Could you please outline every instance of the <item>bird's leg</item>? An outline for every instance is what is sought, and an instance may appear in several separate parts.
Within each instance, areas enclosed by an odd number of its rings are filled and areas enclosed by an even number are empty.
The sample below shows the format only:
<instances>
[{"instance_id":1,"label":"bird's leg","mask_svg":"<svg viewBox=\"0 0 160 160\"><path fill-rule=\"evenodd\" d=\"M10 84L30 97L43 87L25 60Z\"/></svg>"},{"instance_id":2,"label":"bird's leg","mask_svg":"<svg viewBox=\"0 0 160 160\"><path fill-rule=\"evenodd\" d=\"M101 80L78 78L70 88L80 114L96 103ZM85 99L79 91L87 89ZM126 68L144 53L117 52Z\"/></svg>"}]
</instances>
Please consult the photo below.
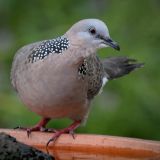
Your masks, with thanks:
<instances>
[{"instance_id":1,"label":"bird's leg","mask_svg":"<svg viewBox=\"0 0 160 160\"><path fill-rule=\"evenodd\" d=\"M30 128L21 127L17 127L14 129L20 129L28 131L27 132L27 133L28 138L30 134L32 131L44 131L42 132L48 131L45 127L48 122L49 122L50 118L42 118L40 122L34 126Z\"/></svg>"},{"instance_id":2,"label":"bird's leg","mask_svg":"<svg viewBox=\"0 0 160 160\"><path fill-rule=\"evenodd\" d=\"M49 143L53 141L54 143L60 135L64 133L68 133L71 134L74 139L75 139L74 134L74 130L79 127L80 123L81 125L81 120L77 120L79 121L74 121L69 127L56 131L51 139L47 142L46 147L48 147Z\"/></svg>"},{"instance_id":3,"label":"bird's leg","mask_svg":"<svg viewBox=\"0 0 160 160\"><path fill-rule=\"evenodd\" d=\"M39 123L34 126L30 128L28 128L26 129L27 133L28 138L30 134L32 131L46 131L45 127L48 122L49 122L50 118L42 118Z\"/></svg>"}]
</instances>

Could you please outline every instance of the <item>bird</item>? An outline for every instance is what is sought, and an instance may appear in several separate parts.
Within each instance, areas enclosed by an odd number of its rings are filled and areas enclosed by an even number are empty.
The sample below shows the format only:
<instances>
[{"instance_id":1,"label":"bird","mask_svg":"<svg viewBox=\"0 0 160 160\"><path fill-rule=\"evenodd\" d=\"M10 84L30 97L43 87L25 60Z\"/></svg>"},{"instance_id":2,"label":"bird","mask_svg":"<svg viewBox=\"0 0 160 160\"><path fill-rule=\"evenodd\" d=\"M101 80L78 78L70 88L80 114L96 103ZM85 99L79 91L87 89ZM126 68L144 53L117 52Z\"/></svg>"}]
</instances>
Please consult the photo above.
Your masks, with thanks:
<instances>
[{"instance_id":1,"label":"bird","mask_svg":"<svg viewBox=\"0 0 160 160\"><path fill-rule=\"evenodd\" d=\"M143 63L137 63L136 60L123 56L110 57L102 60L98 57L97 51L102 48L110 47L119 51L120 47L116 42L111 39L107 25L102 20L96 19L83 19L72 25L70 29L65 33L63 35L56 38L35 42L24 46L18 50L14 57L11 70L11 82L13 87L24 104L33 112L42 117L39 123L32 127L25 128L21 127L27 131L28 137L32 131L47 131L46 125L51 119L64 118L69 118L74 122L69 126L60 130L53 130L54 133L47 143L47 147L51 141L55 142L60 135L64 133L69 133L73 135L75 129L79 127L81 124L85 124L90 111L91 102L97 94L101 93L104 86L108 81L125 75L138 68L142 67Z\"/></svg>"}]
</instances>

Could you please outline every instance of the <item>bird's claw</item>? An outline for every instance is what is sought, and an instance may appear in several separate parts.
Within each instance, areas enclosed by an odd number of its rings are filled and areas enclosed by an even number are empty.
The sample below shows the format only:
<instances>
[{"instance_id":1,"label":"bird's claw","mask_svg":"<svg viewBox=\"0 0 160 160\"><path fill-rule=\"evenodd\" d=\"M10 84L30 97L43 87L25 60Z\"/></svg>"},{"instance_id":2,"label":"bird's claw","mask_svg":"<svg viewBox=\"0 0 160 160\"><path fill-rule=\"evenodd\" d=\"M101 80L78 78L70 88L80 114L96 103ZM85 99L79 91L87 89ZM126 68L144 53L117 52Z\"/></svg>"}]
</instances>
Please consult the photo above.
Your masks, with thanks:
<instances>
[{"instance_id":1,"label":"bird's claw","mask_svg":"<svg viewBox=\"0 0 160 160\"><path fill-rule=\"evenodd\" d=\"M51 132L56 133L58 131L56 129L50 128L43 128L42 132Z\"/></svg>"},{"instance_id":2,"label":"bird's claw","mask_svg":"<svg viewBox=\"0 0 160 160\"><path fill-rule=\"evenodd\" d=\"M64 133L68 133L73 137L71 138L75 139L74 130L69 130L67 131L63 130L59 130L61 131L56 131L52 138L50 139L49 140L46 145L46 147L47 149L50 143L51 142L55 143L59 136Z\"/></svg>"},{"instance_id":3,"label":"bird's claw","mask_svg":"<svg viewBox=\"0 0 160 160\"><path fill-rule=\"evenodd\" d=\"M23 130L27 130L27 128L19 126L12 128L16 130L17 129Z\"/></svg>"},{"instance_id":4,"label":"bird's claw","mask_svg":"<svg viewBox=\"0 0 160 160\"><path fill-rule=\"evenodd\" d=\"M46 148L48 148L48 147L50 143L50 142L54 142L55 144L55 142L62 133L56 132L52 138L50 138L46 145Z\"/></svg>"},{"instance_id":5,"label":"bird's claw","mask_svg":"<svg viewBox=\"0 0 160 160\"><path fill-rule=\"evenodd\" d=\"M69 133L72 137L74 140L75 138L75 134L73 130L70 130Z\"/></svg>"},{"instance_id":6,"label":"bird's claw","mask_svg":"<svg viewBox=\"0 0 160 160\"><path fill-rule=\"evenodd\" d=\"M55 132L53 133L57 132L57 130L50 128L41 127L37 126L30 128L23 127L19 126L18 126L13 129L18 129L23 130L27 132L27 137L29 138L30 135L32 131L36 131L45 132Z\"/></svg>"},{"instance_id":7,"label":"bird's claw","mask_svg":"<svg viewBox=\"0 0 160 160\"><path fill-rule=\"evenodd\" d=\"M27 130L27 136L29 139L29 137L31 133L31 129L27 129L26 132Z\"/></svg>"}]
</instances>

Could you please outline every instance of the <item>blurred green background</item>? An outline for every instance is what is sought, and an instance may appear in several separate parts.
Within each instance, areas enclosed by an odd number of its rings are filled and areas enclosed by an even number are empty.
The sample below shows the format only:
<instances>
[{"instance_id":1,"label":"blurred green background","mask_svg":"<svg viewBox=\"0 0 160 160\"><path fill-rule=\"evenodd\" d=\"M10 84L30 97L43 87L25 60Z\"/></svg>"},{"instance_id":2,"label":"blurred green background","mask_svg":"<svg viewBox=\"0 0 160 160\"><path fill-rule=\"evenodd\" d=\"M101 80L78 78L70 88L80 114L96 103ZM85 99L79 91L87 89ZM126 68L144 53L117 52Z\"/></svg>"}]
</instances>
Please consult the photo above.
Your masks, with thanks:
<instances>
[{"instance_id":1,"label":"blurred green background","mask_svg":"<svg viewBox=\"0 0 160 160\"><path fill-rule=\"evenodd\" d=\"M78 129L78 132L123 136L136 137L148 139L160 140L160 71L159 67L160 63L160 0L123 0L119 1L115 0L83 0L79 1L71 0L63 0L59 1L51 0L29 0L25 1L21 0L0 0L0 127L8 128L12 128L19 125L24 126L30 126L35 124L41 118L35 114L29 111L21 102L12 88L10 82L10 70L13 57L17 49L26 44L37 41L56 37L63 34L70 26L80 19L89 18L98 18L106 22L109 28L111 37L121 45L121 51L117 52L110 48L102 49L99 53L100 57L123 55L138 59L140 61L145 63L145 67L127 76L110 82L105 86L103 94L97 96L92 104L92 109L86 126ZM59 128L64 127L71 122L66 120L56 120L49 123L49 127Z\"/></svg>"}]
</instances>

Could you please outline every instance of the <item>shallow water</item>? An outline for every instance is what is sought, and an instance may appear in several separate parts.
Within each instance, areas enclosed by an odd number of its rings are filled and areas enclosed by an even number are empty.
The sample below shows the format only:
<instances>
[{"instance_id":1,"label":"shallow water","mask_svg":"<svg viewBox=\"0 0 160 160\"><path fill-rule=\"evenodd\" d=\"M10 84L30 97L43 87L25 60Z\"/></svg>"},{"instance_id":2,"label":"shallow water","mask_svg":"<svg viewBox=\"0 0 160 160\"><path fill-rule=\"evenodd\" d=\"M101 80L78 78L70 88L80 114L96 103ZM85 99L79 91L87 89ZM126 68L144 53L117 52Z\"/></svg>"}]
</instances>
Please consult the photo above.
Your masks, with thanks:
<instances>
[{"instance_id":1,"label":"shallow water","mask_svg":"<svg viewBox=\"0 0 160 160\"><path fill-rule=\"evenodd\" d=\"M56 149L56 150L52 148L48 150L49 154L53 156L55 159L56 160L160 160L160 159L159 155L157 158L156 156L152 157L153 156L149 156L143 155L145 156L139 155L129 154L127 155L122 155L121 153L117 152L117 154L108 152L109 153L97 153L96 151L94 152L87 152L87 148L86 151L80 151L64 150L60 150ZM45 151L43 152L47 152L46 149L42 148L40 148L38 149Z\"/></svg>"}]
</instances>

